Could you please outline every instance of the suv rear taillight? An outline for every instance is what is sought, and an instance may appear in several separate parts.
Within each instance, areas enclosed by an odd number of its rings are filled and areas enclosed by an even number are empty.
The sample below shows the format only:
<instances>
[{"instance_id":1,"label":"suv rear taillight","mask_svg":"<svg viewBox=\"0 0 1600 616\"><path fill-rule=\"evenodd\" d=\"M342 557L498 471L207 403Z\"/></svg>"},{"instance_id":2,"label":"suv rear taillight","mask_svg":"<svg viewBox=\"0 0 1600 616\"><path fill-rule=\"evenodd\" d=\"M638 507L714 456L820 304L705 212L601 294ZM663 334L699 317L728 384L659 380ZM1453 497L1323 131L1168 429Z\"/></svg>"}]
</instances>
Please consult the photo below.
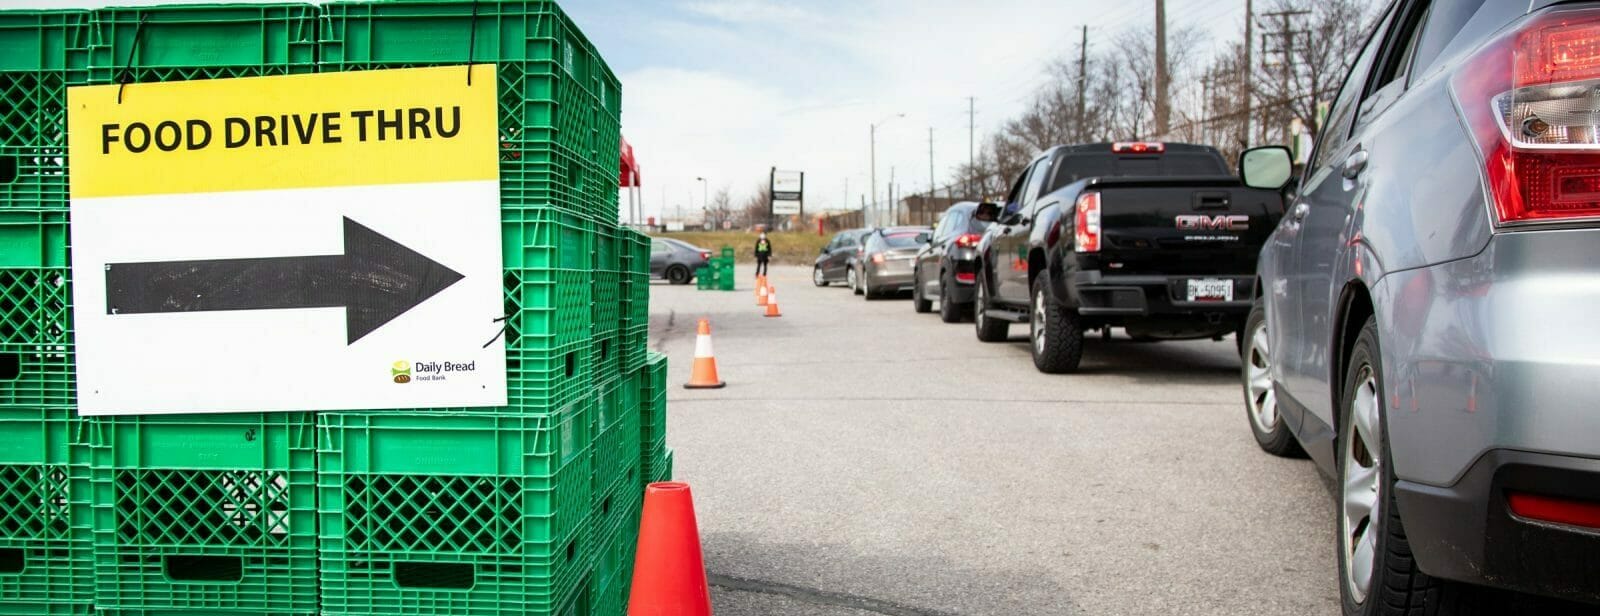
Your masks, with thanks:
<instances>
[{"instance_id":1,"label":"suv rear taillight","mask_svg":"<svg viewBox=\"0 0 1600 616\"><path fill-rule=\"evenodd\" d=\"M1075 231L1075 251L1082 253L1093 253L1100 251L1101 239L1101 214L1100 209L1101 199L1099 193L1092 192L1081 195L1076 202Z\"/></svg>"},{"instance_id":2,"label":"suv rear taillight","mask_svg":"<svg viewBox=\"0 0 1600 616\"><path fill-rule=\"evenodd\" d=\"M1489 191L1498 223L1568 222L1575 219L1600 218L1600 9L1557 10L1536 16L1484 46L1456 74L1452 83L1458 105L1464 112L1484 162Z\"/></svg>"},{"instance_id":3,"label":"suv rear taillight","mask_svg":"<svg viewBox=\"0 0 1600 616\"><path fill-rule=\"evenodd\" d=\"M972 233L967 233L957 237L954 242L957 247L964 248L972 248L978 245L982 238L982 234Z\"/></svg>"}]
</instances>

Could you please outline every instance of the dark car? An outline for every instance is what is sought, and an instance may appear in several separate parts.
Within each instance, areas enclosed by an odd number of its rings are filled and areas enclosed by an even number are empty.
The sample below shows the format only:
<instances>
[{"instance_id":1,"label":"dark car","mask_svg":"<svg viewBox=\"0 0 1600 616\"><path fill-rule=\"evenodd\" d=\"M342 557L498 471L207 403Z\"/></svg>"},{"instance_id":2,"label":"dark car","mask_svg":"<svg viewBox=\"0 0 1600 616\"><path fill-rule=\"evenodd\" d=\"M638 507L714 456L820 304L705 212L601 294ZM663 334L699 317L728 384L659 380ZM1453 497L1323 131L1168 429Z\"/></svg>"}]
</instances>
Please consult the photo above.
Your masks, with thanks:
<instances>
[{"instance_id":1,"label":"dark car","mask_svg":"<svg viewBox=\"0 0 1600 616\"><path fill-rule=\"evenodd\" d=\"M971 310L977 268L976 261L978 244L990 223L974 217L977 202L960 202L946 210L934 230L930 242L924 245L916 258L913 276L913 307L916 312L923 313L931 311L933 301L939 301L941 319L947 323L956 323Z\"/></svg>"},{"instance_id":2,"label":"dark car","mask_svg":"<svg viewBox=\"0 0 1600 616\"><path fill-rule=\"evenodd\" d=\"M917 253L930 239L932 228L923 226L876 228L866 235L861 251L855 259L854 271L857 284L853 287L855 293L869 300L910 290L913 285L913 269Z\"/></svg>"},{"instance_id":3,"label":"dark car","mask_svg":"<svg viewBox=\"0 0 1600 616\"><path fill-rule=\"evenodd\" d=\"M663 278L674 284L687 284L693 281L697 268L708 266L712 253L705 249L672 238L651 238L651 277L656 278Z\"/></svg>"},{"instance_id":4,"label":"dark car","mask_svg":"<svg viewBox=\"0 0 1600 616\"><path fill-rule=\"evenodd\" d=\"M834 282L846 282L852 289L855 285L853 268L854 260L861 248L864 238L872 230L866 227L839 232L833 238L821 251L814 264L813 281L816 286L825 286Z\"/></svg>"},{"instance_id":5,"label":"dark car","mask_svg":"<svg viewBox=\"0 0 1600 616\"><path fill-rule=\"evenodd\" d=\"M1259 296L1245 330L1244 388L1248 422L1261 448L1278 455L1308 454L1320 470L1334 477L1338 584L1345 614L1594 613L1600 610L1545 606L1544 596L1600 604L1600 330L1594 317L1600 298L1600 120L1594 100L1600 60L1600 2L1448 0L1398 0L1387 8L1338 92L1284 217L1260 252ZM1287 151L1249 150L1241 158L1246 183L1265 188L1282 187L1289 176Z\"/></svg>"}]
</instances>

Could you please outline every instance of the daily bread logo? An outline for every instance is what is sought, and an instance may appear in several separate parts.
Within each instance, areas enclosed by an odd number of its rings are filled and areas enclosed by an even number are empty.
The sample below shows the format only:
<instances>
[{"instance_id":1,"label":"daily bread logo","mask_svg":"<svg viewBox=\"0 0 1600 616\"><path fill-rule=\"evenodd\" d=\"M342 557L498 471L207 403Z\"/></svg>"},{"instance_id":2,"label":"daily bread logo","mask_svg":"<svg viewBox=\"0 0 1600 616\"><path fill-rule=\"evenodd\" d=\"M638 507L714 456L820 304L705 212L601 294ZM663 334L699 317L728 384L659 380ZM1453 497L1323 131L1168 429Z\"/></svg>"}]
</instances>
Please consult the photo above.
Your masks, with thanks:
<instances>
[{"instance_id":1,"label":"daily bread logo","mask_svg":"<svg viewBox=\"0 0 1600 616\"><path fill-rule=\"evenodd\" d=\"M495 343L502 314L496 66L478 65L178 82L76 87L68 90L72 254L82 414L274 411L505 405L505 345ZM295 365L293 387L268 376ZM451 358L445 361L394 361L399 357ZM430 387L392 387L422 381Z\"/></svg>"}]
</instances>

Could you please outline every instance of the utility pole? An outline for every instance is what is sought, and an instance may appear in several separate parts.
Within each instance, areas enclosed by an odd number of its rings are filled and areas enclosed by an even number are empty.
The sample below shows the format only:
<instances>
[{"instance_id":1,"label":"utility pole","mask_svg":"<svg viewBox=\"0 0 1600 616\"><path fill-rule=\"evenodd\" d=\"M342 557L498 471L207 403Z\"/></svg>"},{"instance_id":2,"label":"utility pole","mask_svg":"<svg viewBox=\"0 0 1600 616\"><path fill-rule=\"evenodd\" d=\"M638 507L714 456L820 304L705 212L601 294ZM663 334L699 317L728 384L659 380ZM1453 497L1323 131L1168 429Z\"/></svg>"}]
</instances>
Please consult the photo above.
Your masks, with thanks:
<instances>
[{"instance_id":1,"label":"utility pole","mask_svg":"<svg viewBox=\"0 0 1600 616\"><path fill-rule=\"evenodd\" d=\"M1292 19L1298 16L1311 14L1309 10L1296 10L1292 11L1282 11L1262 14L1264 18L1278 18L1280 22L1280 28L1278 32L1271 34L1278 37L1278 49L1268 51L1264 49L1264 53L1278 53L1282 55L1281 74L1281 103L1291 114L1293 111L1293 102L1296 96L1291 87L1291 76L1294 71L1294 54L1293 41L1297 34L1305 34L1305 31L1297 31L1293 29Z\"/></svg>"},{"instance_id":2,"label":"utility pole","mask_svg":"<svg viewBox=\"0 0 1600 616\"><path fill-rule=\"evenodd\" d=\"M969 101L969 158L967 188L969 198L972 194L971 176L976 175L974 149L975 141L975 97L968 97Z\"/></svg>"},{"instance_id":3,"label":"utility pole","mask_svg":"<svg viewBox=\"0 0 1600 616\"><path fill-rule=\"evenodd\" d=\"M928 194L931 199L935 188L935 180L934 141L934 130L931 126L929 129L929 190Z\"/></svg>"},{"instance_id":4,"label":"utility pole","mask_svg":"<svg viewBox=\"0 0 1600 616\"><path fill-rule=\"evenodd\" d=\"M889 221L883 226L889 226L894 224L892 221L894 213L895 203L894 197L895 167L891 166L888 183L886 189L888 200L882 211L884 215L879 218Z\"/></svg>"},{"instance_id":5,"label":"utility pole","mask_svg":"<svg viewBox=\"0 0 1600 616\"><path fill-rule=\"evenodd\" d=\"M1077 98L1077 125L1075 133L1080 141L1085 140L1086 104L1086 97L1085 90L1087 83L1087 61L1088 25L1083 25L1081 31L1080 55L1078 63Z\"/></svg>"},{"instance_id":6,"label":"utility pole","mask_svg":"<svg viewBox=\"0 0 1600 616\"><path fill-rule=\"evenodd\" d=\"M1169 71L1167 51L1165 0L1155 0L1155 16L1156 20L1155 31L1155 99L1154 103L1155 121L1155 132L1158 138L1165 139L1170 128Z\"/></svg>"},{"instance_id":7,"label":"utility pole","mask_svg":"<svg viewBox=\"0 0 1600 616\"><path fill-rule=\"evenodd\" d=\"M1253 0L1246 0L1245 36L1242 81L1243 119L1241 123L1238 138L1241 150L1250 146L1251 127L1253 120L1253 65L1252 52L1254 37L1254 23Z\"/></svg>"},{"instance_id":8,"label":"utility pole","mask_svg":"<svg viewBox=\"0 0 1600 616\"><path fill-rule=\"evenodd\" d=\"M871 161L869 175L869 185L873 199L873 209L875 210L877 206L877 189L875 172L876 168L875 143L876 122L870 128L870 137L871 141L870 154ZM864 209L863 217L864 225L868 215Z\"/></svg>"}]
</instances>

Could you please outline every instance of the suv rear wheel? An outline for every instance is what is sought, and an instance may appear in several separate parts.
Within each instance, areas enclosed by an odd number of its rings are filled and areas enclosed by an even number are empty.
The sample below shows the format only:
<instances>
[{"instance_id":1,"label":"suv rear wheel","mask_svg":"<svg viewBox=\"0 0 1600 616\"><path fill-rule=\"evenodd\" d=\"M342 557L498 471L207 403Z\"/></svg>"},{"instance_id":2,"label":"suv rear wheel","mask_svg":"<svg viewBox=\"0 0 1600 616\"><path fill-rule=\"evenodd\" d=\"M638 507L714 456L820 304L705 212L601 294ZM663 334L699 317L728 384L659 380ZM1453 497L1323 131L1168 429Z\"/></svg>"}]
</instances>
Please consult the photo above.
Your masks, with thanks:
<instances>
[{"instance_id":1,"label":"suv rear wheel","mask_svg":"<svg viewBox=\"0 0 1600 616\"><path fill-rule=\"evenodd\" d=\"M1054 374L1074 372L1079 367L1083 353L1084 333L1077 311L1052 302L1046 287L1046 274L1039 274L1032 283L1032 300L1029 317L1031 350L1034 363L1038 371Z\"/></svg>"},{"instance_id":2,"label":"suv rear wheel","mask_svg":"<svg viewBox=\"0 0 1600 616\"><path fill-rule=\"evenodd\" d=\"M987 317L988 296L985 284L981 278L975 285L974 321L977 338L984 342L1001 342L1007 340L1009 332L1009 322Z\"/></svg>"},{"instance_id":3,"label":"suv rear wheel","mask_svg":"<svg viewBox=\"0 0 1600 616\"><path fill-rule=\"evenodd\" d=\"M1338 466L1338 504L1336 515L1339 583L1343 613L1349 616L1460 616L1478 614L1503 614L1505 593L1434 578L1421 571L1413 559L1394 494L1395 478L1386 431L1381 364L1375 320L1368 317L1350 354L1340 404L1340 432L1335 443Z\"/></svg>"}]
</instances>

